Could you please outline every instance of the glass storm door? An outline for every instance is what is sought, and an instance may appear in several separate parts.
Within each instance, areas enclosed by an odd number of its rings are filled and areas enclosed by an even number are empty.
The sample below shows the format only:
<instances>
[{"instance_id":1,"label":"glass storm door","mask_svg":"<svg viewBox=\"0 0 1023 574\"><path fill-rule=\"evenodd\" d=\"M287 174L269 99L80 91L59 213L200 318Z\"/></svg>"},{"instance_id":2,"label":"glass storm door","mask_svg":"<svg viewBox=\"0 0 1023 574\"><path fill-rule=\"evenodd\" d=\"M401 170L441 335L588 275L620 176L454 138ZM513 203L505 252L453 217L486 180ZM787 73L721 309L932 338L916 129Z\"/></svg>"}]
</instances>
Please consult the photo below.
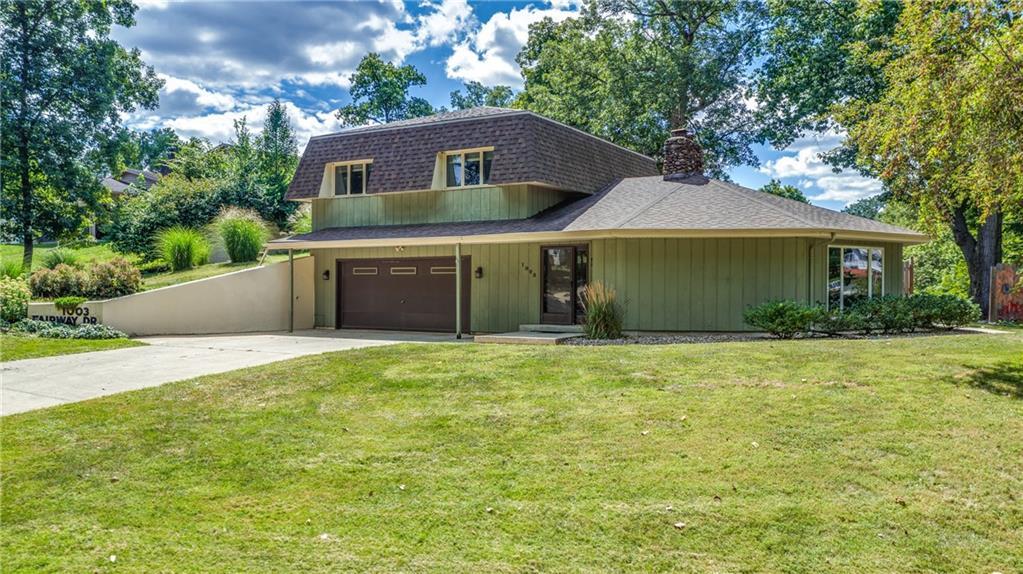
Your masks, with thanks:
<instances>
[{"instance_id":1,"label":"glass storm door","mask_svg":"<svg viewBox=\"0 0 1023 574\"><path fill-rule=\"evenodd\" d=\"M547 324L573 324L582 322L585 314L582 303L582 291L586 284L588 276L588 250L586 246L557 246L541 248L542 264L542 297L541 322Z\"/></svg>"}]
</instances>

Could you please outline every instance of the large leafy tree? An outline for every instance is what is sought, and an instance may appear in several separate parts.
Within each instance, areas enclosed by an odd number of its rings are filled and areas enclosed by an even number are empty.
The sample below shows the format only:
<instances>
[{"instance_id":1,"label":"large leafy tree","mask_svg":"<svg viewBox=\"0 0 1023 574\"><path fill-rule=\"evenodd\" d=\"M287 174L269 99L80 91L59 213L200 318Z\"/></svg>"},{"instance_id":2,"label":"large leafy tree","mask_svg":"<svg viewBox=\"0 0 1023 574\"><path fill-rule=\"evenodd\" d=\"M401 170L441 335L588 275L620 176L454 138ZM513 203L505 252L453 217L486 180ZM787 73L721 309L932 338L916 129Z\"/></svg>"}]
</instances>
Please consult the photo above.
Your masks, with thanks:
<instances>
[{"instance_id":1,"label":"large leafy tree","mask_svg":"<svg viewBox=\"0 0 1023 574\"><path fill-rule=\"evenodd\" d=\"M511 105L514 95L511 87L503 85L489 87L475 81L469 81L464 84L464 91L458 90L450 92L450 102L453 109L465 109L482 106L505 107Z\"/></svg>"},{"instance_id":2,"label":"large leafy tree","mask_svg":"<svg viewBox=\"0 0 1023 574\"><path fill-rule=\"evenodd\" d=\"M285 200L287 190L298 164L298 149L293 127L285 107L279 100L275 99L268 107L266 118L264 122L263 131L258 140L258 153L259 171L265 199L265 205L261 212L263 216L283 228L295 210L297 204Z\"/></svg>"},{"instance_id":3,"label":"large leafy tree","mask_svg":"<svg viewBox=\"0 0 1023 574\"><path fill-rule=\"evenodd\" d=\"M27 267L32 259L34 240L42 234L60 235L83 224L83 206L95 206L103 196L102 189L84 159L101 134L109 134L118 126L120 114L140 107L155 108L161 83L152 69L144 64L137 50L126 50L109 37L112 25L133 26L135 7L130 0L1 0L0 5L0 28L3 34L0 80L0 132L0 170L3 181L3 224L7 232L19 235L24 244L24 262Z\"/></svg>"},{"instance_id":4,"label":"large leafy tree","mask_svg":"<svg viewBox=\"0 0 1023 574\"><path fill-rule=\"evenodd\" d=\"M410 96L409 91L412 87L426 85L426 77L411 65L398 66L383 60L377 53L369 53L361 61L356 70L350 77L351 86L350 91L353 102L339 109L336 114L342 125L349 126L363 125L367 123L384 123L429 115L434 112L432 106L423 98Z\"/></svg>"},{"instance_id":5,"label":"large leafy tree","mask_svg":"<svg viewBox=\"0 0 1023 574\"><path fill-rule=\"evenodd\" d=\"M986 311L990 293L990 267L1002 261L1005 216L1018 214L1023 208L1023 0L994 3L976 3L953 0L913 0L904 7L890 47L875 57L884 61L886 88L877 99L854 99L838 106L837 120L848 127L850 140L856 144L858 164L879 176L896 196L912 203L932 229L948 228L964 257L969 272L971 297Z\"/></svg>"},{"instance_id":6,"label":"large leafy tree","mask_svg":"<svg viewBox=\"0 0 1023 574\"><path fill-rule=\"evenodd\" d=\"M750 69L758 54L768 13L763 3L753 0L605 0L588 4L579 17L556 23L548 18L532 25L528 42L517 57L525 81L515 104L530 109L649 155L659 156L669 129L687 128L693 131L705 150L708 171L722 178L728 166L758 162L750 146L760 138L750 98Z\"/></svg>"}]
</instances>

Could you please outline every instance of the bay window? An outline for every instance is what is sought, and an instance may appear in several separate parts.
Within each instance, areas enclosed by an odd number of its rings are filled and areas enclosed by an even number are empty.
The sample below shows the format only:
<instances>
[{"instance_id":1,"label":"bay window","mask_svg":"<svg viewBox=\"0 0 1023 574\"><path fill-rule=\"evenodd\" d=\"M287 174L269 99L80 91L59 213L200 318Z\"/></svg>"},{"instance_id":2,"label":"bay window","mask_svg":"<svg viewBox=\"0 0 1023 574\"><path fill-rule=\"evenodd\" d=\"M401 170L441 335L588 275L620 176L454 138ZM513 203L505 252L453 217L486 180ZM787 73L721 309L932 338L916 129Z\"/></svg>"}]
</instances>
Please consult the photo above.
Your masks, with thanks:
<instances>
[{"instance_id":1,"label":"bay window","mask_svg":"<svg viewBox=\"0 0 1023 574\"><path fill-rule=\"evenodd\" d=\"M828 252L828 308L842 310L846 309L867 298L883 295L884 252L882 248L872 247L830 246Z\"/></svg>"}]
</instances>

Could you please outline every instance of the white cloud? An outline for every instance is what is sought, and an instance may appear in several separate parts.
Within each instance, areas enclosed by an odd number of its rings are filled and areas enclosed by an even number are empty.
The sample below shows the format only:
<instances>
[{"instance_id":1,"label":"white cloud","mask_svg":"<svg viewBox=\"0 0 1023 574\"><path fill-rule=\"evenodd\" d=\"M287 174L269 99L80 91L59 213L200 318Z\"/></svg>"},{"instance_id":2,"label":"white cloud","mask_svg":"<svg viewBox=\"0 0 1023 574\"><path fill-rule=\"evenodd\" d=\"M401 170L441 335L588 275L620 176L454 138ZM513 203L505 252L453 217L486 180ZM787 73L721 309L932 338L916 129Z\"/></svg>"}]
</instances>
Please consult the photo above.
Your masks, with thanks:
<instances>
[{"instance_id":1,"label":"white cloud","mask_svg":"<svg viewBox=\"0 0 1023 574\"><path fill-rule=\"evenodd\" d=\"M574 11L557 8L541 9L530 5L523 8L514 8L508 13L498 12L463 41L454 46L452 55L446 60L446 72L448 77L465 81L478 81L487 85L506 84L515 87L521 86L521 76L515 58L528 39L528 26L546 17L559 21L575 15Z\"/></svg>"},{"instance_id":2,"label":"white cloud","mask_svg":"<svg viewBox=\"0 0 1023 574\"><path fill-rule=\"evenodd\" d=\"M236 99L228 93L215 92L205 89L192 81L163 74L158 74L159 78L165 82L160 94L161 108L164 112L180 108L188 109L201 108L210 108L220 111L231 110L236 104Z\"/></svg>"},{"instance_id":3,"label":"white cloud","mask_svg":"<svg viewBox=\"0 0 1023 574\"><path fill-rule=\"evenodd\" d=\"M255 133L261 132L266 115L266 104L251 104L242 108L225 112L186 116L166 119L158 123L149 122L149 127L170 127L184 137L202 137L215 144L231 141L234 137L234 121L245 117L249 128ZM304 148L311 136L337 131L341 128L332 110L317 112L309 112L298 107L290 101L283 101L295 131L300 148Z\"/></svg>"},{"instance_id":4,"label":"white cloud","mask_svg":"<svg viewBox=\"0 0 1023 574\"><path fill-rule=\"evenodd\" d=\"M419 45L433 47L440 46L450 43L466 32L467 29L474 28L476 24L472 8L466 0L442 0L438 3L426 0L419 5L430 10L416 17L416 40Z\"/></svg>"},{"instance_id":5,"label":"white cloud","mask_svg":"<svg viewBox=\"0 0 1023 574\"><path fill-rule=\"evenodd\" d=\"M759 171L773 178L789 178L796 179L800 187L806 190L809 198L814 201L839 201L848 205L859 199L880 193L882 189L881 183L876 179L864 177L854 172L846 171L835 173L832 167L823 161L821 154L837 147L845 136L835 131L822 134L809 136L798 139L782 152L784 156L764 162ZM812 192L820 189L820 193Z\"/></svg>"}]
</instances>

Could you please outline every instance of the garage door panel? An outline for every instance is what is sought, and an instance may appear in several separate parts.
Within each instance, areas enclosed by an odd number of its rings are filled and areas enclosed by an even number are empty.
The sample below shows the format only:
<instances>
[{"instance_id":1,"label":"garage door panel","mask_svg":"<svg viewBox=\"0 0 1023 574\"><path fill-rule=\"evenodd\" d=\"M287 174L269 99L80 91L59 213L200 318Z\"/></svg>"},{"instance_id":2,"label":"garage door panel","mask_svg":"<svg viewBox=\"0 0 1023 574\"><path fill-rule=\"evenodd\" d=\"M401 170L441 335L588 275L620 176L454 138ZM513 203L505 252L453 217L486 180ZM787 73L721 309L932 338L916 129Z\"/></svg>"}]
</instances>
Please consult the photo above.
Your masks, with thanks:
<instances>
[{"instance_id":1,"label":"garage door panel","mask_svg":"<svg viewBox=\"0 0 1023 574\"><path fill-rule=\"evenodd\" d=\"M337 325L342 328L361 328L401 330L453 331L455 319L454 299L455 291L454 257L446 258L338 261L338 312ZM462 312L463 330L468 331L469 322L469 279L470 259L463 256L463 289Z\"/></svg>"}]
</instances>

